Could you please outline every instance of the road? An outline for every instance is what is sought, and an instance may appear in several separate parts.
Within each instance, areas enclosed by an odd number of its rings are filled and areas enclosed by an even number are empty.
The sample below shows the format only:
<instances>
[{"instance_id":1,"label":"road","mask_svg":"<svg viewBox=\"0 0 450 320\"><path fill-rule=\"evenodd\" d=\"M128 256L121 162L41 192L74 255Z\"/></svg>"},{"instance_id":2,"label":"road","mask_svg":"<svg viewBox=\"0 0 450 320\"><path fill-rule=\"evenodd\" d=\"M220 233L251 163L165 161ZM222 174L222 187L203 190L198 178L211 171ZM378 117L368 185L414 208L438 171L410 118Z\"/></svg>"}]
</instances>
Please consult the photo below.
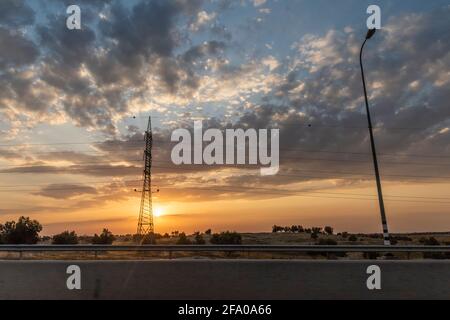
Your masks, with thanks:
<instances>
[{"instance_id":1,"label":"road","mask_svg":"<svg viewBox=\"0 0 450 320\"><path fill-rule=\"evenodd\" d=\"M183 260L132 261L0 261L0 299L202 299L389 299L450 299L450 261L327 261L249 260ZM367 273L367 269L371 264L379 267L381 289L368 290L366 281L372 275ZM71 269L71 274L67 274L67 268L72 265L78 266L80 273ZM67 289L67 278L70 277L69 286L76 286L79 282L81 289Z\"/></svg>"}]
</instances>

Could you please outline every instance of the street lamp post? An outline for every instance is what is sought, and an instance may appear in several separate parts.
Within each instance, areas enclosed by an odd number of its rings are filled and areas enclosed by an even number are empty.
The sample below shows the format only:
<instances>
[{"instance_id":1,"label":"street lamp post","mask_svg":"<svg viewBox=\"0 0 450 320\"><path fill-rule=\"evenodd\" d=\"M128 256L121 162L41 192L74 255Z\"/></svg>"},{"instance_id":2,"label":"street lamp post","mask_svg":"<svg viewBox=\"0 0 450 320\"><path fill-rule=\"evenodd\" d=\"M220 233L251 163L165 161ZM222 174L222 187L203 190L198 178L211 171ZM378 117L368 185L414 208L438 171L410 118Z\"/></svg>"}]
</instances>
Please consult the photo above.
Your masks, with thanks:
<instances>
[{"instance_id":1,"label":"street lamp post","mask_svg":"<svg viewBox=\"0 0 450 320\"><path fill-rule=\"evenodd\" d=\"M384 245L390 245L390 237L388 229L387 221L383 199L381 181L377 159L375 144L374 140L372 123L370 113L365 79L363 66L362 59L362 55L364 47L366 43L375 33L377 29L370 29L367 33L366 37L361 47L360 54L360 63L362 79L364 91L366 111L367 117L370 136L371 148L372 153L375 172L377 187L379 204L381 216L383 231Z\"/></svg>"}]
</instances>

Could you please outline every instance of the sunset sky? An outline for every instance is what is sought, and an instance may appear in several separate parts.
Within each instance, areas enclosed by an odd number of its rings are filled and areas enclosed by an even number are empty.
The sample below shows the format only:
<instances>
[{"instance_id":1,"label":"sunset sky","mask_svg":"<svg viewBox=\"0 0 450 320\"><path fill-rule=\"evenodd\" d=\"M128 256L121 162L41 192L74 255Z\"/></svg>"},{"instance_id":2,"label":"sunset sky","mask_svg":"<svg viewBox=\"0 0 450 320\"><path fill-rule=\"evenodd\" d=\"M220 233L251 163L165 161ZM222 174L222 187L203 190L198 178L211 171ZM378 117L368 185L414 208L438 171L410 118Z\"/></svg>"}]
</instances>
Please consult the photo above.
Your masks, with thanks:
<instances>
[{"instance_id":1,"label":"sunset sky","mask_svg":"<svg viewBox=\"0 0 450 320\"><path fill-rule=\"evenodd\" d=\"M2 0L0 5L0 224L24 215L40 221L44 225L43 235L74 229L79 234L92 234L106 227L116 234L135 233L142 185L144 134L150 114L153 127L153 185L161 190L154 196L155 232L221 230L270 231L272 225L334 226L337 231L364 232L382 232L370 148L358 56L366 31L366 8L371 4L380 5L382 14L382 28L366 46L364 60L390 232L425 231L450 231L450 7L447 0L376 1L346 0L339 1L229 0L106 1ZM202 119L204 128L280 128L280 171L275 176L260 176L259 166L236 166L174 165L170 160L172 131L178 128L192 129L194 120ZM78 4L81 8L82 30L68 30L66 26L67 4Z\"/></svg>"}]
</instances>

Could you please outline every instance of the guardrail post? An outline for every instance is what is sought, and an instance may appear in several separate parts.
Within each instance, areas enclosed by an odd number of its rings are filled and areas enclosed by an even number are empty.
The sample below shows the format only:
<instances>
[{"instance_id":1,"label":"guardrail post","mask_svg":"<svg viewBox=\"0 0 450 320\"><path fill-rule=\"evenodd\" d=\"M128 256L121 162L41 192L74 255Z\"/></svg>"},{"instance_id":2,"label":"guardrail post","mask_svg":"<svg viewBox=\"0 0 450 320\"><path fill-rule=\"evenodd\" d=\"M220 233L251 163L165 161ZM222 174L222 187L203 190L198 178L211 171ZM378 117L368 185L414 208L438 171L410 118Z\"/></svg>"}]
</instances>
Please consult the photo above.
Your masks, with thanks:
<instances>
[{"instance_id":1,"label":"guardrail post","mask_svg":"<svg viewBox=\"0 0 450 320\"><path fill-rule=\"evenodd\" d=\"M97 259L98 255L98 253L95 249L94 252L95 259Z\"/></svg>"},{"instance_id":2,"label":"guardrail post","mask_svg":"<svg viewBox=\"0 0 450 320\"><path fill-rule=\"evenodd\" d=\"M169 259L172 259L172 252L173 251L169 250Z\"/></svg>"},{"instance_id":3,"label":"guardrail post","mask_svg":"<svg viewBox=\"0 0 450 320\"><path fill-rule=\"evenodd\" d=\"M23 251L19 251L19 259L22 260L23 256Z\"/></svg>"}]
</instances>

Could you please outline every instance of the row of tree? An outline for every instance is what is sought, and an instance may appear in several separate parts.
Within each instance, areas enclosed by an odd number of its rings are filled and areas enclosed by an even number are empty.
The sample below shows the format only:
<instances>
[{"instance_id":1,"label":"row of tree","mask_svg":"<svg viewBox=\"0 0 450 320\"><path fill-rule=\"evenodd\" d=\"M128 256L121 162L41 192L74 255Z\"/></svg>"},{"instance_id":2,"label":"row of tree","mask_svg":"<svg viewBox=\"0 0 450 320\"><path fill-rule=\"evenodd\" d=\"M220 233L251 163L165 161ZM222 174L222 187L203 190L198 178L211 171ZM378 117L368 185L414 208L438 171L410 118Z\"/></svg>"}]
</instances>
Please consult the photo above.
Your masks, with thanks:
<instances>
[{"instance_id":1,"label":"row of tree","mask_svg":"<svg viewBox=\"0 0 450 320\"><path fill-rule=\"evenodd\" d=\"M334 230L331 226L319 227L304 228L303 226L299 225L286 226L282 226L274 225L272 228L272 233L278 233L282 232L287 233L299 233L320 234L324 234L333 235Z\"/></svg>"},{"instance_id":2,"label":"row of tree","mask_svg":"<svg viewBox=\"0 0 450 320\"><path fill-rule=\"evenodd\" d=\"M40 239L39 234L42 230L42 225L36 220L32 220L28 217L21 216L16 223L16 221L9 221L4 224L0 224L0 244L36 244ZM53 244L78 244L79 238L75 232L76 231L65 231L56 235L51 238ZM112 244L115 239L114 235L107 229L103 229L100 235L96 234L91 238L91 244Z\"/></svg>"},{"instance_id":3,"label":"row of tree","mask_svg":"<svg viewBox=\"0 0 450 320\"><path fill-rule=\"evenodd\" d=\"M211 234L211 232L208 234L212 236L208 240L212 244L224 245L227 244L236 245L242 243L242 237L240 233L227 231L225 232ZM206 240L205 240L203 235L199 232L195 232L193 240L189 239L184 232L178 234L178 238L177 243L179 245L187 245L191 244L202 245L206 244Z\"/></svg>"},{"instance_id":4,"label":"row of tree","mask_svg":"<svg viewBox=\"0 0 450 320\"><path fill-rule=\"evenodd\" d=\"M52 237L52 244L69 244L74 245L79 243L79 238L75 232L76 231L65 231ZM96 234L91 238L91 244L105 244L109 245L113 243L116 239L112 232L107 229L103 229L100 235Z\"/></svg>"},{"instance_id":5,"label":"row of tree","mask_svg":"<svg viewBox=\"0 0 450 320\"><path fill-rule=\"evenodd\" d=\"M40 239L39 234L42 230L42 225L36 220L32 220L28 217L21 216L17 221L9 221L4 224L0 224L0 244L36 244ZM211 234L211 228L202 233L198 232L194 233L193 238L188 236L183 232L174 231L171 236L178 238L176 243L181 245L192 244L202 245L207 243L203 235L208 235L210 244L242 244L242 238L240 234L236 232L224 232ZM75 245L79 243L80 239L75 231L65 231L50 237L43 237L47 240L51 240L52 244L61 245L66 244L71 245ZM96 234L89 239L92 244L112 244L116 238L109 229L104 229L100 234ZM171 237L167 233L163 235L157 234L150 234L145 236L137 235L132 235L130 239L136 243L147 244L155 244L158 239Z\"/></svg>"}]
</instances>

